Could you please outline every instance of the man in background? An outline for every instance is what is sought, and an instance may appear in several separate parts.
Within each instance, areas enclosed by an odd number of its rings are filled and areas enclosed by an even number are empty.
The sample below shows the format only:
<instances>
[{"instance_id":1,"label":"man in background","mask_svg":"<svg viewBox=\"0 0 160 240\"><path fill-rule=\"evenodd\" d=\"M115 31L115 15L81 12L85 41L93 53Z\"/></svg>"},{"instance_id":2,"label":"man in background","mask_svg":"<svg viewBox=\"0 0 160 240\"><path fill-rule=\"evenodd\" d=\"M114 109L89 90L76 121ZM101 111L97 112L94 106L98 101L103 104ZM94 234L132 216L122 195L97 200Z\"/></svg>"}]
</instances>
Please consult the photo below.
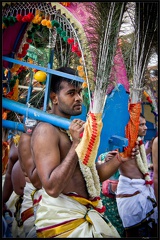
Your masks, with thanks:
<instances>
[{"instance_id":1,"label":"man in background","mask_svg":"<svg viewBox=\"0 0 160 240\"><path fill-rule=\"evenodd\" d=\"M138 155L134 161L128 161L120 165L119 170L120 174L119 181L117 189L116 198L118 210L124 226L126 234L126 237L157 237L157 231L155 230L157 226L157 206L153 188L145 181L145 176L142 172L142 170L146 166L147 162L145 151L145 147L143 154L145 154L145 159L146 163L145 165L141 164L141 167L138 163ZM145 117L140 113L138 135L142 140L146 134L147 129Z\"/></svg>"}]
</instances>

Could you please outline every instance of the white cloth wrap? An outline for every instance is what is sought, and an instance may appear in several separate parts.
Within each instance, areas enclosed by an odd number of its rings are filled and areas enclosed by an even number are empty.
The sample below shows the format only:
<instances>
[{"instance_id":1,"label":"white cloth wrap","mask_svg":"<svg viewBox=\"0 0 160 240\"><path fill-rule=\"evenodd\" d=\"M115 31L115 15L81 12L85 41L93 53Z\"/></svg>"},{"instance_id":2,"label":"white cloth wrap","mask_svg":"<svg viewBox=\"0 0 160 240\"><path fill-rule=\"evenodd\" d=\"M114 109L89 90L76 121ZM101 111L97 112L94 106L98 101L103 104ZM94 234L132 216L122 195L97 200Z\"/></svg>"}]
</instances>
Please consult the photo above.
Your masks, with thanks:
<instances>
[{"instance_id":1,"label":"white cloth wrap","mask_svg":"<svg viewBox=\"0 0 160 240\"><path fill-rule=\"evenodd\" d=\"M84 218L86 214L86 212L93 223L94 224L90 224L87 220L76 228L74 230L68 237L75 238L82 238L80 237L87 238L91 238L95 237L100 238L105 238L103 237L110 238L108 237L118 238L120 237L117 231L113 226L111 223L107 224L96 210L93 209L89 210L83 205L77 201L63 194L60 194L59 197L55 198L49 196L45 191L41 191L42 195L42 199L39 203L36 214L36 219L35 224L37 229L41 229L50 226L54 226L54 225L63 223L63 222L75 219Z\"/></svg>"},{"instance_id":2,"label":"white cloth wrap","mask_svg":"<svg viewBox=\"0 0 160 240\"><path fill-rule=\"evenodd\" d=\"M141 179L131 179L127 177L120 175L116 194L132 194L136 192L136 191L140 191L140 193L131 197L128 197L116 198L117 203L118 211L123 223L124 228L132 227L133 226L137 224L142 222L145 219L149 220L147 219L151 218L154 219L157 224L158 214L158 212L157 207L153 207L153 203L151 201L148 197L152 198L156 201L153 188L149 185L145 185L145 180ZM154 210L153 214L151 214L148 218L147 215L150 211Z\"/></svg>"},{"instance_id":3,"label":"white cloth wrap","mask_svg":"<svg viewBox=\"0 0 160 240\"><path fill-rule=\"evenodd\" d=\"M32 183L26 182L26 184L24 188L23 203L22 201L21 210L21 214L26 210L32 207L33 207L33 202L31 196L32 192L36 189L35 188ZM23 226L25 233L26 238L35 238L36 236L36 229L34 224L35 218L36 217L32 216L28 218L28 219L23 222Z\"/></svg>"}]
</instances>

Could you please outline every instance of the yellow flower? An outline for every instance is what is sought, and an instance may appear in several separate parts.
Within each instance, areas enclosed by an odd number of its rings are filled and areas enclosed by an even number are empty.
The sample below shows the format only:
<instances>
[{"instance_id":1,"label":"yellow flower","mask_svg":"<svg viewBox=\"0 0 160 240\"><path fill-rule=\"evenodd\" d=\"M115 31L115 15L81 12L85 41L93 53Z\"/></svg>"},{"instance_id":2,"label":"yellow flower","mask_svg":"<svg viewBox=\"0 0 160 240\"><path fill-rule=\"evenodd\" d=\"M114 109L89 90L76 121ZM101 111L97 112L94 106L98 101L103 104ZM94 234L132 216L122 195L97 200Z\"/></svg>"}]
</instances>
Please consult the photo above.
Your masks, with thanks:
<instances>
[{"instance_id":1,"label":"yellow flower","mask_svg":"<svg viewBox=\"0 0 160 240\"><path fill-rule=\"evenodd\" d=\"M16 134L13 138L14 143L17 148L20 138L20 135Z\"/></svg>"}]
</instances>

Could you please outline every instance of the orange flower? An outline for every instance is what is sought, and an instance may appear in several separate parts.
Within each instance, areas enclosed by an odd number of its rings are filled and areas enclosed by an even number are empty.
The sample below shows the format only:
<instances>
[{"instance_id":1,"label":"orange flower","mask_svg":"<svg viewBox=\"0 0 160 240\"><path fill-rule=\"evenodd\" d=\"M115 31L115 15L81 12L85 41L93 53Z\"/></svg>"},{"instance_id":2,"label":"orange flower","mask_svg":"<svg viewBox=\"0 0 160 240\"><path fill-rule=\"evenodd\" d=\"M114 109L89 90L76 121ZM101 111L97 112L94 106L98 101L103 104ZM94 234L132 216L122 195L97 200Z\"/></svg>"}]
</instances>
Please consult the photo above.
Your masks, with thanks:
<instances>
[{"instance_id":1,"label":"orange flower","mask_svg":"<svg viewBox=\"0 0 160 240\"><path fill-rule=\"evenodd\" d=\"M46 23L47 28L52 28L52 25L50 20L49 19Z\"/></svg>"},{"instance_id":2,"label":"orange flower","mask_svg":"<svg viewBox=\"0 0 160 240\"><path fill-rule=\"evenodd\" d=\"M29 57L27 61L32 64L33 64L33 60L30 58Z\"/></svg>"},{"instance_id":3,"label":"orange flower","mask_svg":"<svg viewBox=\"0 0 160 240\"><path fill-rule=\"evenodd\" d=\"M41 22L42 25L45 26L46 26L47 22L46 18L45 20L44 18Z\"/></svg>"},{"instance_id":4,"label":"orange flower","mask_svg":"<svg viewBox=\"0 0 160 240\"><path fill-rule=\"evenodd\" d=\"M2 114L2 119L5 120L7 119L7 112L4 111Z\"/></svg>"},{"instance_id":5,"label":"orange flower","mask_svg":"<svg viewBox=\"0 0 160 240\"><path fill-rule=\"evenodd\" d=\"M18 87L19 83L19 79L17 79L15 84L13 88L13 94L11 99L17 101L18 101L18 96L19 92Z\"/></svg>"},{"instance_id":6,"label":"orange flower","mask_svg":"<svg viewBox=\"0 0 160 240\"><path fill-rule=\"evenodd\" d=\"M83 66L77 66L77 70L79 71L83 71Z\"/></svg>"},{"instance_id":7,"label":"orange flower","mask_svg":"<svg viewBox=\"0 0 160 240\"><path fill-rule=\"evenodd\" d=\"M37 9L35 13L35 15L40 15L40 13L41 13L39 9Z\"/></svg>"},{"instance_id":8,"label":"orange flower","mask_svg":"<svg viewBox=\"0 0 160 240\"><path fill-rule=\"evenodd\" d=\"M2 29L6 28L6 27L4 23L2 23Z\"/></svg>"},{"instance_id":9,"label":"orange flower","mask_svg":"<svg viewBox=\"0 0 160 240\"><path fill-rule=\"evenodd\" d=\"M144 92L143 92L145 97L147 98L149 96L145 90Z\"/></svg>"},{"instance_id":10,"label":"orange flower","mask_svg":"<svg viewBox=\"0 0 160 240\"><path fill-rule=\"evenodd\" d=\"M88 86L86 82L83 82L82 87L83 88L87 88Z\"/></svg>"},{"instance_id":11,"label":"orange flower","mask_svg":"<svg viewBox=\"0 0 160 240\"><path fill-rule=\"evenodd\" d=\"M85 75L84 71L78 71L78 75L81 77L83 77Z\"/></svg>"},{"instance_id":12,"label":"orange flower","mask_svg":"<svg viewBox=\"0 0 160 240\"><path fill-rule=\"evenodd\" d=\"M68 7L72 4L70 2L59 2L64 6Z\"/></svg>"},{"instance_id":13,"label":"orange flower","mask_svg":"<svg viewBox=\"0 0 160 240\"><path fill-rule=\"evenodd\" d=\"M83 80L86 81L87 80L86 76L83 76Z\"/></svg>"}]
</instances>

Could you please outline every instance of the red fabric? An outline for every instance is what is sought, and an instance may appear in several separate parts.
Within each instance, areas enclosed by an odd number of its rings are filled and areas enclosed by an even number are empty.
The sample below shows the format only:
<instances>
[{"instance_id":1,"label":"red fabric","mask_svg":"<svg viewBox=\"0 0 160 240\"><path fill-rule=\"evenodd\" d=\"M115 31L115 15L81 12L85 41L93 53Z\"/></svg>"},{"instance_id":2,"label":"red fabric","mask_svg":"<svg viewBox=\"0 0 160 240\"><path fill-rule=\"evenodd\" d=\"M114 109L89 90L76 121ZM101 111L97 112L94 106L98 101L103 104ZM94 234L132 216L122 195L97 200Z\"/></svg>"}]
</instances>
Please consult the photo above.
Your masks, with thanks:
<instances>
[{"instance_id":1,"label":"red fabric","mask_svg":"<svg viewBox=\"0 0 160 240\"><path fill-rule=\"evenodd\" d=\"M13 47L19 32L23 23L21 22L17 22L12 26L10 26L5 29L3 33L2 44L2 55L4 56L8 56L12 53ZM8 66L8 62L4 61L3 60L3 65L6 69Z\"/></svg>"},{"instance_id":2,"label":"red fabric","mask_svg":"<svg viewBox=\"0 0 160 240\"><path fill-rule=\"evenodd\" d=\"M130 155L133 147L134 149L135 145L136 140L137 141L139 125L139 120L141 109L141 103L134 103L136 104L130 103L129 106L129 110L130 118L125 130L126 135L126 139L127 137L129 143L127 147L125 148L124 152L120 154L123 157L131 156Z\"/></svg>"}]
</instances>

